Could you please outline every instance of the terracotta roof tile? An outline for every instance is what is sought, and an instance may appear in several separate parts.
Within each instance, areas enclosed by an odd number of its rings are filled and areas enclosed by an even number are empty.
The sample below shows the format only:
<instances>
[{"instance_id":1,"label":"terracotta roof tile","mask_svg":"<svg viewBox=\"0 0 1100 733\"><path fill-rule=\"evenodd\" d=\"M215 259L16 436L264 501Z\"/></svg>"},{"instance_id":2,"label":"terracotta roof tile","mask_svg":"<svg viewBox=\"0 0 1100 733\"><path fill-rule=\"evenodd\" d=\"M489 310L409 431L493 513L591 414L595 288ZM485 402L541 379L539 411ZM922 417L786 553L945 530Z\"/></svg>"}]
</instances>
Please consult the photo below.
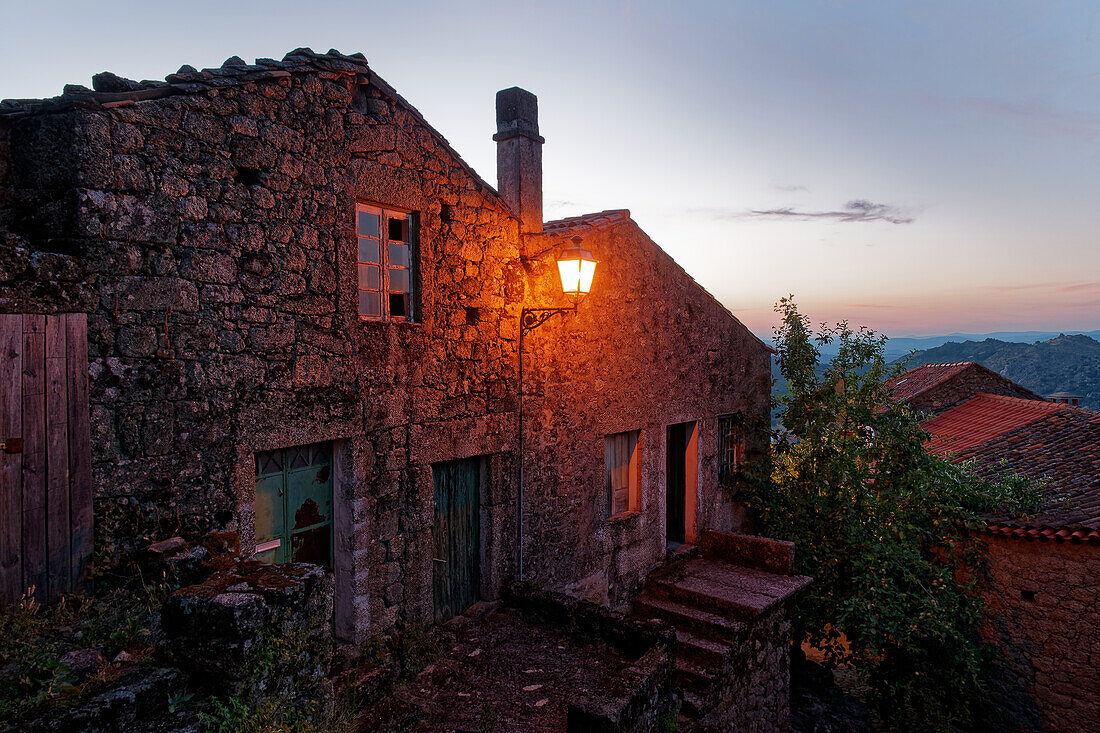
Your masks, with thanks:
<instances>
[{"instance_id":1,"label":"terracotta roof tile","mask_svg":"<svg viewBox=\"0 0 1100 733\"><path fill-rule=\"evenodd\" d=\"M893 398L900 402L906 402L923 392L946 381L964 370L976 362L959 362L943 364L927 364L916 367L898 376L887 384Z\"/></svg>"},{"instance_id":2,"label":"terracotta roof tile","mask_svg":"<svg viewBox=\"0 0 1100 733\"><path fill-rule=\"evenodd\" d=\"M931 451L941 454L962 451L982 444L994 438L1041 419L1054 412L1067 409L1068 405L981 393L975 397L939 415L924 421L923 426L933 437L928 446Z\"/></svg>"},{"instance_id":3,"label":"terracotta roof tile","mask_svg":"<svg viewBox=\"0 0 1100 733\"><path fill-rule=\"evenodd\" d=\"M922 423L931 436L929 449L941 454L954 453L956 460L978 459L976 469L980 475L1014 474L1042 482L1046 501L1035 516L1025 519L993 517L988 532L1030 540L1100 544L1100 413L1067 405L983 394Z\"/></svg>"}]
</instances>

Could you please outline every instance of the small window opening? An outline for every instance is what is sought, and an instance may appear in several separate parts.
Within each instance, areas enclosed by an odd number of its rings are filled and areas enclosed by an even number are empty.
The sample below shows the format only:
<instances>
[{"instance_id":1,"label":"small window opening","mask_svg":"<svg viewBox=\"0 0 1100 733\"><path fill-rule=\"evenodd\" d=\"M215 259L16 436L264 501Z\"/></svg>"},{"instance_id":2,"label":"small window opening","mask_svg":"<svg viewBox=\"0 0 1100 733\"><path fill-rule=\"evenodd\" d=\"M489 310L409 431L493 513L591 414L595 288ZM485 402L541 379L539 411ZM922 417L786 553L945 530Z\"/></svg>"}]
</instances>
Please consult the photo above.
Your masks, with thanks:
<instances>
[{"instance_id":1,"label":"small window opening","mask_svg":"<svg viewBox=\"0 0 1100 733\"><path fill-rule=\"evenodd\" d=\"M392 317L407 317L407 307L406 307L408 295L404 293L389 293L389 312Z\"/></svg>"},{"instance_id":2,"label":"small window opening","mask_svg":"<svg viewBox=\"0 0 1100 733\"><path fill-rule=\"evenodd\" d=\"M478 307L468 307L465 308L466 324L472 326L478 324L480 319Z\"/></svg>"},{"instance_id":3,"label":"small window opening","mask_svg":"<svg viewBox=\"0 0 1100 733\"><path fill-rule=\"evenodd\" d=\"M369 96L368 90L369 84L357 84L354 90L352 100L352 109L361 114L366 114L370 111L368 102Z\"/></svg>"},{"instance_id":4,"label":"small window opening","mask_svg":"<svg viewBox=\"0 0 1100 733\"><path fill-rule=\"evenodd\" d=\"M406 232L407 218L389 218L388 221L389 232L388 237L390 241L407 242Z\"/></svg>"},{"instance_id":5,"label":"small window opening","mask_svg":"<svg viewBox=\"0 0 1100 733\"><path fill-rule=\"evenodd\" d=\"M1031 590L1022 590L1021 593L1021 599L1027 601L1034 601L1035 599L1036 592Z\"/></svg>"},{"instance_id":6,"label":"small window opening","mask_svg":"<svg viewBox=\"0 0 1100 733\"><path fill-rule=\"evenodd\" d=\"M246 186L260 185L261 181L261 171L255 168L243 167L238 167L234 176L236 181Z\"/></svg>"}]
</instances>

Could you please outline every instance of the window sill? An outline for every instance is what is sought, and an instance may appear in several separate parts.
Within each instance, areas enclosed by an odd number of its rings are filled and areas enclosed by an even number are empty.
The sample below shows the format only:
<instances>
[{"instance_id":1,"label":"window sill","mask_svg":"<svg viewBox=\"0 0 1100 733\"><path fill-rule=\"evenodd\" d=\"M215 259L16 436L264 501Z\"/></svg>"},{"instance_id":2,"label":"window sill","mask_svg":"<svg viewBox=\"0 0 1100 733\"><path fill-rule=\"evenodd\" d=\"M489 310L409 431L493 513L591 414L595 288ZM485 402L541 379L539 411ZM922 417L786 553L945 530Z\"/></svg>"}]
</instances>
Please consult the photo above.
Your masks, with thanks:
<instances>
[{"instance_id":1,"label":"window sill","mask_svg":"<svg viewBox=\"0 0 1100 733\"><path fill-rule=\"evenodd\" d=\"M643 514L641 510L636 510L619 513L608 518L607 523L608 525L612 525L626 523L639 517Z\"/></svg>"},{"instance_id":2,"label":"window sill","mask_svg":"<svg viewBox=\"0 0 1100 733\"><path fill-rule=\"evenodd\" d=\"M360 324L367 325L366 324L384 326L382 325L409 326L422 327L423 323L419 321L383 319L360 315L358 319Z\"/></svg>"}]
</instances>

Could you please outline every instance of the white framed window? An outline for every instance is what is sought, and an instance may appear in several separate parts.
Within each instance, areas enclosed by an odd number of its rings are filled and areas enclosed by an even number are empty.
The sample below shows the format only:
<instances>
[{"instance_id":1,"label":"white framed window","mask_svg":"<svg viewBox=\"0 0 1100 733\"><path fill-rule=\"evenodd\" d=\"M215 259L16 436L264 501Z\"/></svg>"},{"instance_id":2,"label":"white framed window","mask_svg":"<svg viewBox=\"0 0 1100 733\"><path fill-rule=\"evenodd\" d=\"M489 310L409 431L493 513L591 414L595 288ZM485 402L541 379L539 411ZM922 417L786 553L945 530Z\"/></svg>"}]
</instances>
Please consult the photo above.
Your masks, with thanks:
<instances>
[{"instance_id":1,"label":"white framed window","mask_svg":"<svg viewBox=\"0 0 1100 733\"><path fill-rule=\"evenodd\" d=\"M356 226L358 245L357 279L358 283L358 306L360 317L365 319L403 321L414 321L415 251L417 216L413 213L361 202L356 204Z\"/></svg>"},{"instance_id":2,"label":"white framed window","mask_svg":"<svg viewBox=\"0 0 1100 733\"><path fill-rule=\"evenodd\" d=\"M605 436L605 486L610 516L614 516L641 511L641 458L640 431L630 431Z\"/></svg>"}]
</instances>

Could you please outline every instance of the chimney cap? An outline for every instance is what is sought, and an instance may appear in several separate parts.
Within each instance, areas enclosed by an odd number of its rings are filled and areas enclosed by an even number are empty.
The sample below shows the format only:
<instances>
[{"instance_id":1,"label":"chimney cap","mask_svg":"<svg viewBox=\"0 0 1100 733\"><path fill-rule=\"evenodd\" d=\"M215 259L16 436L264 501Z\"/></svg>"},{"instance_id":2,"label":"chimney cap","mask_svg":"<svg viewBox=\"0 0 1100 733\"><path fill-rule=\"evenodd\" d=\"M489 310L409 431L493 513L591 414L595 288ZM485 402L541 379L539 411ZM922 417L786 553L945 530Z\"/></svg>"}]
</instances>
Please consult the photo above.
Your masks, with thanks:
<instances>
[{"instance_id":1,"label":"chimney cap","mask_svg":"<svg viewBox=\"0 0 1100 733\"><path fill-rule=\"evenodd\" d=\"M498 142L519 136L527 137L542 144L545 140L539 135L537 95L518 87L497 91L496 100L497 134L493 135L493 140Z\"/></svg>"}]
</instances>

